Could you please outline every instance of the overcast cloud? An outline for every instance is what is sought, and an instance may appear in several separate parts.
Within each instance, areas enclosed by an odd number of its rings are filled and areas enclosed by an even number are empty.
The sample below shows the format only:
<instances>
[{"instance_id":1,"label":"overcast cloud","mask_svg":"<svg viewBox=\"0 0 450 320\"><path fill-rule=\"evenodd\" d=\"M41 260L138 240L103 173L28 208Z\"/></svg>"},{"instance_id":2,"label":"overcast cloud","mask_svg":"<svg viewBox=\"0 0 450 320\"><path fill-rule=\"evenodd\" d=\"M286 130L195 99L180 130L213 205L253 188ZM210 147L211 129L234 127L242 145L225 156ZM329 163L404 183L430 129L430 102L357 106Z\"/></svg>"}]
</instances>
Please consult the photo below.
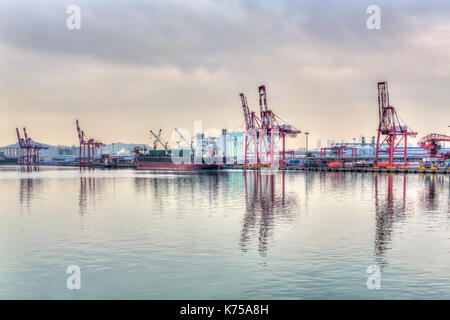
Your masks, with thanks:
<instances>
[{"instance_id":1,"label":"overcast cloud","mask_svg":"<svg viewBox=\"0 0 450 320\"><path fill-rule=\"evenodd\" d=\"M205 127L239 129L243 123L238 93L244 90L253 109L257 109L257 87L263 83L267 85L269 103L277 114L299 129L310 131L313 145L317 139L351 140L361 134L369 137L375 134L377 123L376 82L388 80L392 103L397 106L402 118L422 136L431 132L449 133L448 103L450 96L450 6L447 1L293 1L120 1L116 0L64 1L37 1L7 0L0 2L0 146L15 142L14 127L26 125L35 140L50 143L73 144L77 141L74 122L78 117L87 134L108 143L115 141L146 143L150 142L148 129L164 128L167 138L174 127L193 129L193 120L202 120ZM381 30L369 30L366 26L366 7L376 3L381 9ZM81 30L67 30L66 25L68 4L80 5L81 11ZM304 145L304 138L298 138L295 146Z\"/></svg>"}]
</instances>

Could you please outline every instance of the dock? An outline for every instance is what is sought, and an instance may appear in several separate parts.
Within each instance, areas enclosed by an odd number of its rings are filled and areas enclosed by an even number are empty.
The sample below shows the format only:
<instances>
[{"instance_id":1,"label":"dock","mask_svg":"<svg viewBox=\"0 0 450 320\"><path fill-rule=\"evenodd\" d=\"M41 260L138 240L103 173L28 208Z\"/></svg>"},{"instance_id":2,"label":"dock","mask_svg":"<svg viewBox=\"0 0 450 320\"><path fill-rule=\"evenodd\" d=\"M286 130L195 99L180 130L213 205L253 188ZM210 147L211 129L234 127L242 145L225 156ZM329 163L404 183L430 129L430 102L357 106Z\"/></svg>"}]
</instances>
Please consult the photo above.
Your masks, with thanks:
<instances>
[{"instance_id":1,"label":"dock","mask_svg":"<svg viewBox=\"0 0 450 320\"><path fill-rule=\"evenodd\" d=\"M450 174L450 168L444 169L431 169L409 168L384 168L362 167L327 167L323 166L319 167L310 167L288 166L281 166L278 170L287 171L309 171L332 172L355 172L378 173L408 174L409 174ZM255 170L270 170L269 168L255 167L236 166L232 169Z\"/></svg>"}]
</instances>

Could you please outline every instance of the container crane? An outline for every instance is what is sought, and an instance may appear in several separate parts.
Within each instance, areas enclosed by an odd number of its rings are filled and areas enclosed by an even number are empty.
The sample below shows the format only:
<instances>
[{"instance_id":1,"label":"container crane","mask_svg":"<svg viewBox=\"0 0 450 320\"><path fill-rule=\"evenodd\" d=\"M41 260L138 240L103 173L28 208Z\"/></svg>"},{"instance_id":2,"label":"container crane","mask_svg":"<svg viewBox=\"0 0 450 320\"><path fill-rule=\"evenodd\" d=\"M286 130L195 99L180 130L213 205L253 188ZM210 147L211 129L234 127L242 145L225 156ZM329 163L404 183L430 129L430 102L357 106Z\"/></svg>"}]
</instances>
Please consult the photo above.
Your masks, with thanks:
<instances>
[{"instance_id":1,"label":"container crane","mask_svg":"<svg viewBox=\"0 0 450 320\"><path fill-rule=\"evenodd\" d=\"M86 166L90 166L94 161L95 154L97 149L102 147L105 145L101 142L95 140L91 138L86 138L84 132L80 128L78 118L76 121L76 127L80 144L79 149L79 167Z\"/></svg>"},{"instance_id":2,"label":"container crane","mask_svg":"<svg viewBox=\"0 0 450 320\"><path fill-rule=\"evenodd\" d=\"M264 85L262 85L258 88L259 94L259 101L260 109L261 125L262 129L267 129L269 130L273 128L276 122L275 115L268 107L267 102L267 98L266 89Z\"/></svg>"},{"instance_id":3,"label":"container crane","mask_svg":"<svg viewBox=\"0 0 450 320\"><path fill-rule=\"evenodd\" d=\"M243 110L244 117L245 127L246 130L249 130L251 126L250 119L251 117L249 109L245 95L242 93L240 93L241 101L242 106Z\"/></svg>"},{"instance_id":4,"label":"container crane","mask_svg":"<svg viewBox=\"0 0 450 320\"><path fill-rule=\"evenodd\" d=\"M18 161L20 165L24 165L25 164L26 152L25 140L21 136L18 128L16 128L16 132L18 140L19 147L20 151L19 152L19 156Z\"/></svg>"},{"instance_id":5,"label":"container crane","mask_svg":"<svg viewBox=\"0 0 450 320\"><path fill-rule=\"evenodd\" d=\"M254 111L250 111L248 105L247 100L244 93L240 93L242 108L243 108L245 127L244 155L244 161L247 166L249 162L249 156L252 155L253 160L253 164L259 163L258 144L258 137L260 133L261 126L261 122Z\"/></svg>"},{"instance_id":6,"label":"container crane","mask_svg":"<svg viewBox=\"0 0 450 320\"><path fill-rule=\"evenodd\" d=\"M244 115L245 127L246 130L250 130L254 129L259 128L261 127L260 122L260 120L256 115L254 111L250 112L248 105L247 100L244 94L245 93L240 93L241 101Z\"/></svg>"},{"instance_id":7,"label":"container crane","mask_svg":"<svg viewBox=\"0 0 450 320\"><path fill-rule=\"evenodd\" d=\"M247 103L244 93L240 93L242 107L244 112L244 119L246 124L246 128L244 148L244 165L263 166L271 166L277 164L285 165L285 154L286 156L285 143L286 135L294 136L302 131L295 129L290 125L284 122L281 118L277 117L269 107L267 101L267 93L265 85L261 85L258 89L260 110L259 119L254 112L250 112ZM252 156L252 162L250 163L250 156Z\"/></svg>"},{"instance_id":8,"label":"container crane","mask_svg":"<svg viewBox=\"0 0 450 320\"><path fill-rule=\"evenodd\" d=\"M33 161L33 148L31 140L32 139L28 137L27 132L25 127L24 126L23 131L25 139L26 153L26 164L30 165Z\"/></svg>"},{"instance_id":9,"label":"container crane","mask_svg":"<svg viewBox=\"0 0 450 320\"><path fill-rule=\"evenodd\" d=\"M440 134L433 133L428 135L421 138L418 144L421 147L428 151L429 151L429 157L432 158L438 158L438 153L441 148L440 142L450 142L450 136L448 136ZM445 155L442 154L440 158L445 158ZM443 160L445 159L441 159L439 160Z\"/></svg>"},{"instance_id":10,"label":"container crane","mask_svg":"<svg viewBox=\"0 0 450 320\"><path fill-rule=\"evenodd\" d=\"M401 122L395 108L390 105L387 82L378 82L378 89L379 121L378 129L377 144L375 154L375 166L378 167L389 167L388 168L401 166L406 168L407 164L407 140L408 136L416 136L417 132L410 131L407 125L403 122ZM394 162L395 155L398 154L403 155L403 163L399 165ZM388 162L380 162L380 156L383 152L388 155ZM400 147L403 142L403 148Z\"/></svg>"},{"instance_id":11,"label":"container crane","mask_svg":"<svg viewBox=\"0 0 450 320\"><path fill-rule=\"evenodd\" d=\"M335 146L328 148L321 148L320 158L326 158L328 153L326 152L331 151L332 155L337 159L344 159L345 155L347 155L349 150L350 152L351 150L351 158L354 159L357 157L357 148L344 145L338 145L340 146Z\"/></svg>"},{"instance_id":12,"label":"container crane","mask_svg":"<svg viewBox=\"0 0 450 320\"><path fill-rule=\"evenodd\" d=\"M24 126L23 130L24 138L21 137L20 133L18 128L16 128L16 132L18 140L20 150L19 161L18 161L20 165L25 165L30 166L34 164L35 166L39 166L40 160L40 150L44 149L48 149L48 147L33 142L33 140L28 136L26 128Z\"/></svg>"}]
</instances>

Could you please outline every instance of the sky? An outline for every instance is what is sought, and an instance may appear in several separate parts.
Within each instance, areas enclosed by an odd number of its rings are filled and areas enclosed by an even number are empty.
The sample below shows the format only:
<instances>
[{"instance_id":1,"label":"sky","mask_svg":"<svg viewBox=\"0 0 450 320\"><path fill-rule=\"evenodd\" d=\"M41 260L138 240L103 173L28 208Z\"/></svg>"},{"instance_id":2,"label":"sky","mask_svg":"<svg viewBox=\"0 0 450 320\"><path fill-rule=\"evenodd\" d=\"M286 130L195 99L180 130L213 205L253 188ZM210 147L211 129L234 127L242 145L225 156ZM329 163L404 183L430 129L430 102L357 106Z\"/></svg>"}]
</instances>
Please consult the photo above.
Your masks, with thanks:
<instances>
[{"instance_id":1,"label":"sky","mask_svg":"<svg viewBox=\"0 0 450 320\"><path fill-rule=\"evenodd\" d=\"M15 128L26 126L32 139L43 143L71 145L78 143L74 119L78 119L87 136L106 142L151 143L150 129L155 131L162 127L164 137L172 143L169 136L174 128L194 129L194 121L202 121L204 129L218 128L242 129L244 122L238 93L244 92L252 109L258 111L258 86L263 84L267 86L269 107L279 116L303 132L310 131L309 144L315 147L317 140L351 141L362 134L368 138L376 134L378 120L377 81L388 81L391 103L405 122L421 136L431 133L450 134L449 102L450 96L450 1L345 1L299 1L199 0L193 1L83 0L1 0L0 8L0 146L16 142ZM66 12L68 5L78 5L81 11L81 29L68 29L66 23L70 15ZM365 12L369 4L380 7L381 29L370 30L366 23L370 15ZM289 142L290 147L304 147L305 134Z\"/></svg>"}]
</instances>

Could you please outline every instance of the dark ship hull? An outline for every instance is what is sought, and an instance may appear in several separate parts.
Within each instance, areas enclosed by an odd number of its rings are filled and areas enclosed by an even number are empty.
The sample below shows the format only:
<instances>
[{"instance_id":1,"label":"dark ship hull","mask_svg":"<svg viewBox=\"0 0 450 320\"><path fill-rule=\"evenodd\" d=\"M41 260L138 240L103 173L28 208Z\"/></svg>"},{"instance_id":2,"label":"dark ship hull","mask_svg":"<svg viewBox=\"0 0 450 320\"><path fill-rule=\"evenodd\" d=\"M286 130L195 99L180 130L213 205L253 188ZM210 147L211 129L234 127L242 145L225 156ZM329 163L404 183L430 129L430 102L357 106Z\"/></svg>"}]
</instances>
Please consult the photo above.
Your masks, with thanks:
<instances>
[{"instance_id":1,"label":"dark ship hull","mask_svg":"<svg viewBox=\"0 0 450 320\"><path fill-rule=\"evenodd\" d=\"M205 163L203 160L203 163L193 163L193 161L190 163L175 163L170 156L160 156L143 155L136 157L136 169L141 170L154 170L177 171L187 171L210 170L215 170L219 169L223 165L218 163L211 164Z\"/></svg>"}]
</instances>

